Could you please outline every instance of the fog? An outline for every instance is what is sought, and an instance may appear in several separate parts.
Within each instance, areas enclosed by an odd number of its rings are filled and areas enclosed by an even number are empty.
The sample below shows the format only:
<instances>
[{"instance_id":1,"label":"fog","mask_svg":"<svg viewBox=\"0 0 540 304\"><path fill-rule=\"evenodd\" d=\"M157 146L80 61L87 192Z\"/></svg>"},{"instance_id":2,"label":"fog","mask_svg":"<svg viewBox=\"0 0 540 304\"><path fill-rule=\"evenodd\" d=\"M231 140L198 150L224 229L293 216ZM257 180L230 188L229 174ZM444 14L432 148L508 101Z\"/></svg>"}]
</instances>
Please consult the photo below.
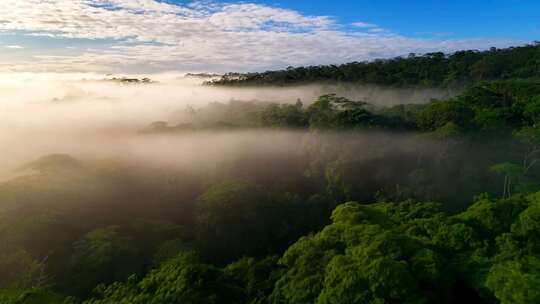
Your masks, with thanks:
<instances>
[{"instance_id":1,"label":"fog","mask_svg":"<svg viewBox=\"0 0 540 304\"><path fill-rule=\"evenodd\" d=\"M240 155L234 151L246 151L266 153L300 153L307 134L299 132L244 131L228 132L202 132L171 136L140 136L137 131L155 120L179 123L186 119L184 113L187 106L198 108L213 102L227 103L232 100L291 103L301 100L307 105L322 94L334 93L354 99L367 101L377 105L390 105L400 103L425 102L432 98L446 96L450 93L433 90L385 90L381 88L321 85L279 88L232 88L202 86L204 79L195 77L191 78L176 74L144 75L127 75L136 78L149 77L155 82L147 84L129 84L109 80L115 75L81 74L0 74L0 145L2 152L0 159L0 178L4 179L13 176L20 165L46 154L64 153L83 158L124 158L136 161L146 161L160 164L172 163L201 168Z\"/></svg>"}]
</instances>

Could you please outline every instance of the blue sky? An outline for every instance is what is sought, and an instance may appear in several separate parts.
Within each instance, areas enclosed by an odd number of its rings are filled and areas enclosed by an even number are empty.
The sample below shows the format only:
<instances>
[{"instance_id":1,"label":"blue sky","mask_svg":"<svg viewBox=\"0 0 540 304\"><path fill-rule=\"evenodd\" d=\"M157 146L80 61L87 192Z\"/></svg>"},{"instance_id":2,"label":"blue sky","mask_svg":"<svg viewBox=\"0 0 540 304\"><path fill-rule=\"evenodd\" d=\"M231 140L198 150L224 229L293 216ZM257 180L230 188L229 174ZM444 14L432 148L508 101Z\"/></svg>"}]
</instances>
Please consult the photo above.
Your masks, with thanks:
<instances>
[{"instance_id":1,"label":"blue sky","mask_svg":"<svg viewBox=\"0 0 540 304\"><path fill-rule=\"evenodd\" d=\"M400 34L411 36L428 37L433 34L450 35L457 38L488 37L504 37L517 39L530 40L540 39L540 1L536 0L343 0L321 1L299 0L260 0L256 2L299 10L308 14L334 16L344 23L351 23L359 20L374 23Z\"/></svg>"},{"instance_id":2,"label":"blue sky","mask_svg":"<svg viewBox=\"0 0 540 304\"><path fill-rule=\"evenodd\" d=\"M331 1L299 0L205 1L175 0L0 0L0 71L85 72L117 72L150 73L170 71L257 71L303 65L332 64L405 55L411 52L422 53L437 51L451 52L462 49L482 49L520 45L540 39L540 0L465 0L443 1L411 0L335 0Z\"/></svg>"}]
</instances>

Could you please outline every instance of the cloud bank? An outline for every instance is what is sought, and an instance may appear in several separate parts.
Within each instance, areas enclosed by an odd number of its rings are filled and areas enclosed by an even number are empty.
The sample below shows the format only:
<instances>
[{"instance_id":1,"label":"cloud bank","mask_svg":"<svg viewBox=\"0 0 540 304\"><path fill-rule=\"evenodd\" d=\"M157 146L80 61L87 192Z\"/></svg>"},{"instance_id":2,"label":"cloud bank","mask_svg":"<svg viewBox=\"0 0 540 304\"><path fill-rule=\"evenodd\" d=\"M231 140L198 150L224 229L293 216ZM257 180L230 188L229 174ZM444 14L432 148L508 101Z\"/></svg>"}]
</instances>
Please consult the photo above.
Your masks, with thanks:
<instances>
[{"instance_id":1,"label":"cloud bank","mask_svg":"<svg viewBox=\"0 0 540 304\"><path fill-rule=\"evenodd\" d=\"M406 37L370 23L359 21L346 26L330 16L311 16L293 10L252 3L240 2L195 1L180 5L153 0L1 0L0 5L0 34L39 38L59 42L74 41L67 52L45 47L33 51L25 46L26 55L15 61L0 59L0 70L6 71L89 72L196 71L224 72L229 71L249 71L282 68L292 65L330 64L403 55L413 52L422 53L433 51L452 51L460 49L482 49L493 46L508 46L516 41L485 39L443 40ZM77 47L81 41L91 41L98 46L88 47Z\"/></svg>"}]
</instances>

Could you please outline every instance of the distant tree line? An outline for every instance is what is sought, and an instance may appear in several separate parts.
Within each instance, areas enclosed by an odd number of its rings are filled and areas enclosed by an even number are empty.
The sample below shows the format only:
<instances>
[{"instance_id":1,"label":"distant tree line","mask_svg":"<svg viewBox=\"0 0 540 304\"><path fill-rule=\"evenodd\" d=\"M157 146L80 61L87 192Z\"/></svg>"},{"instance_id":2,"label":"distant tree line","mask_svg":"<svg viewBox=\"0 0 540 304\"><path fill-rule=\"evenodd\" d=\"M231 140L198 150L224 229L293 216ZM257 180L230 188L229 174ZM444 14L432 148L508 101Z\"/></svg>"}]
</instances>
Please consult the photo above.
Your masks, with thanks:
<instances>
[{"instance_id":1,"label":"distant tree line","mask_svg":"<svg viewBox=\"0 0 540 304\"><path fill-rule=\"evenodd\" d=\"M503 49L492 48L486 51L476 51L472 50L460 51L450 54L439 52L423 54L411 54L407 57L398 57L390 59L378 59L373 61L355 62L339 65L296 67L290 67L284 70L242 74L238 73L229 73L216 80L206 83L212 85L243 86L276 85L281 86L320 82L349 82L359 84L373 84L397 87L452 87L461 86L478 81L488 81L506 79L515 79L536 78L540 77L540 43L536 42L528 45Z\"/></svg>"},{"instance_id":2,"label":"distant tree line","mask_svg":"<svg viewBox=\"0 0 540 304\"><path fill-rule=\"evenodd\" d=\"M511 80L477 83L468 87L460 94L454 98L441 100L434 99L424 104L402 104L386 107L379 107L363 101L355 101L333 94L323 95L306 107L299 99L296 103L284 104L254 101L232 101L228 103L213 103L198 109L188 107L184 114L190 117L183 122L173 126L163 121L154 122L140 131L145 134L188 131L207 129L238 129L259 128L324 130L328 131L349 130L383 130L399 132L412 131L425 133L434 132L441 134L456 132L462 134L509 134L518 129L526 127L536 127L539 122L537 118L540 113L540 81L530 80Z\"/></svg>"}]
</instances>

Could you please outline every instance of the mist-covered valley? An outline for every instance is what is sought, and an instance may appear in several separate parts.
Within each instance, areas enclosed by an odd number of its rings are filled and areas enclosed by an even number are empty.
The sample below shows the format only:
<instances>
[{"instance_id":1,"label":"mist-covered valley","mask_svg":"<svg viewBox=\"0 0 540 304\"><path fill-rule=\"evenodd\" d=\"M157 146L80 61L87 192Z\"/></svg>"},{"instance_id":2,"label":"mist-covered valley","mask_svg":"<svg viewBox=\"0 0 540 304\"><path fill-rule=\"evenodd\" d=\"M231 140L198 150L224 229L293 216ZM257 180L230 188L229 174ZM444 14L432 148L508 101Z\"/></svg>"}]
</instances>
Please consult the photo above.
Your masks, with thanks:
<instances>
[{"instance_id":1,"label":"mist-covered valley","mask_svg":"<svg viewBox=\"0 0 540 304\"><path fill-rule=\"evenodd\" d=\"M537 223L539 206L540 86L536 78L486 79L444 86L408 86L326 81L284 85L281 80L298 77L294 69L260 75L249 74L231 84L229 76L187 76L182 74L126 75L11 73L0 77L0 303L102 304L123 303L458 303L474 299L479 303L504 303L509 294L528 294L525 303L538 275ZM508 279L521 282L516 291L507 292ZM460 73L450 71L449 79Z\"/></svg>"}]
</instances>

